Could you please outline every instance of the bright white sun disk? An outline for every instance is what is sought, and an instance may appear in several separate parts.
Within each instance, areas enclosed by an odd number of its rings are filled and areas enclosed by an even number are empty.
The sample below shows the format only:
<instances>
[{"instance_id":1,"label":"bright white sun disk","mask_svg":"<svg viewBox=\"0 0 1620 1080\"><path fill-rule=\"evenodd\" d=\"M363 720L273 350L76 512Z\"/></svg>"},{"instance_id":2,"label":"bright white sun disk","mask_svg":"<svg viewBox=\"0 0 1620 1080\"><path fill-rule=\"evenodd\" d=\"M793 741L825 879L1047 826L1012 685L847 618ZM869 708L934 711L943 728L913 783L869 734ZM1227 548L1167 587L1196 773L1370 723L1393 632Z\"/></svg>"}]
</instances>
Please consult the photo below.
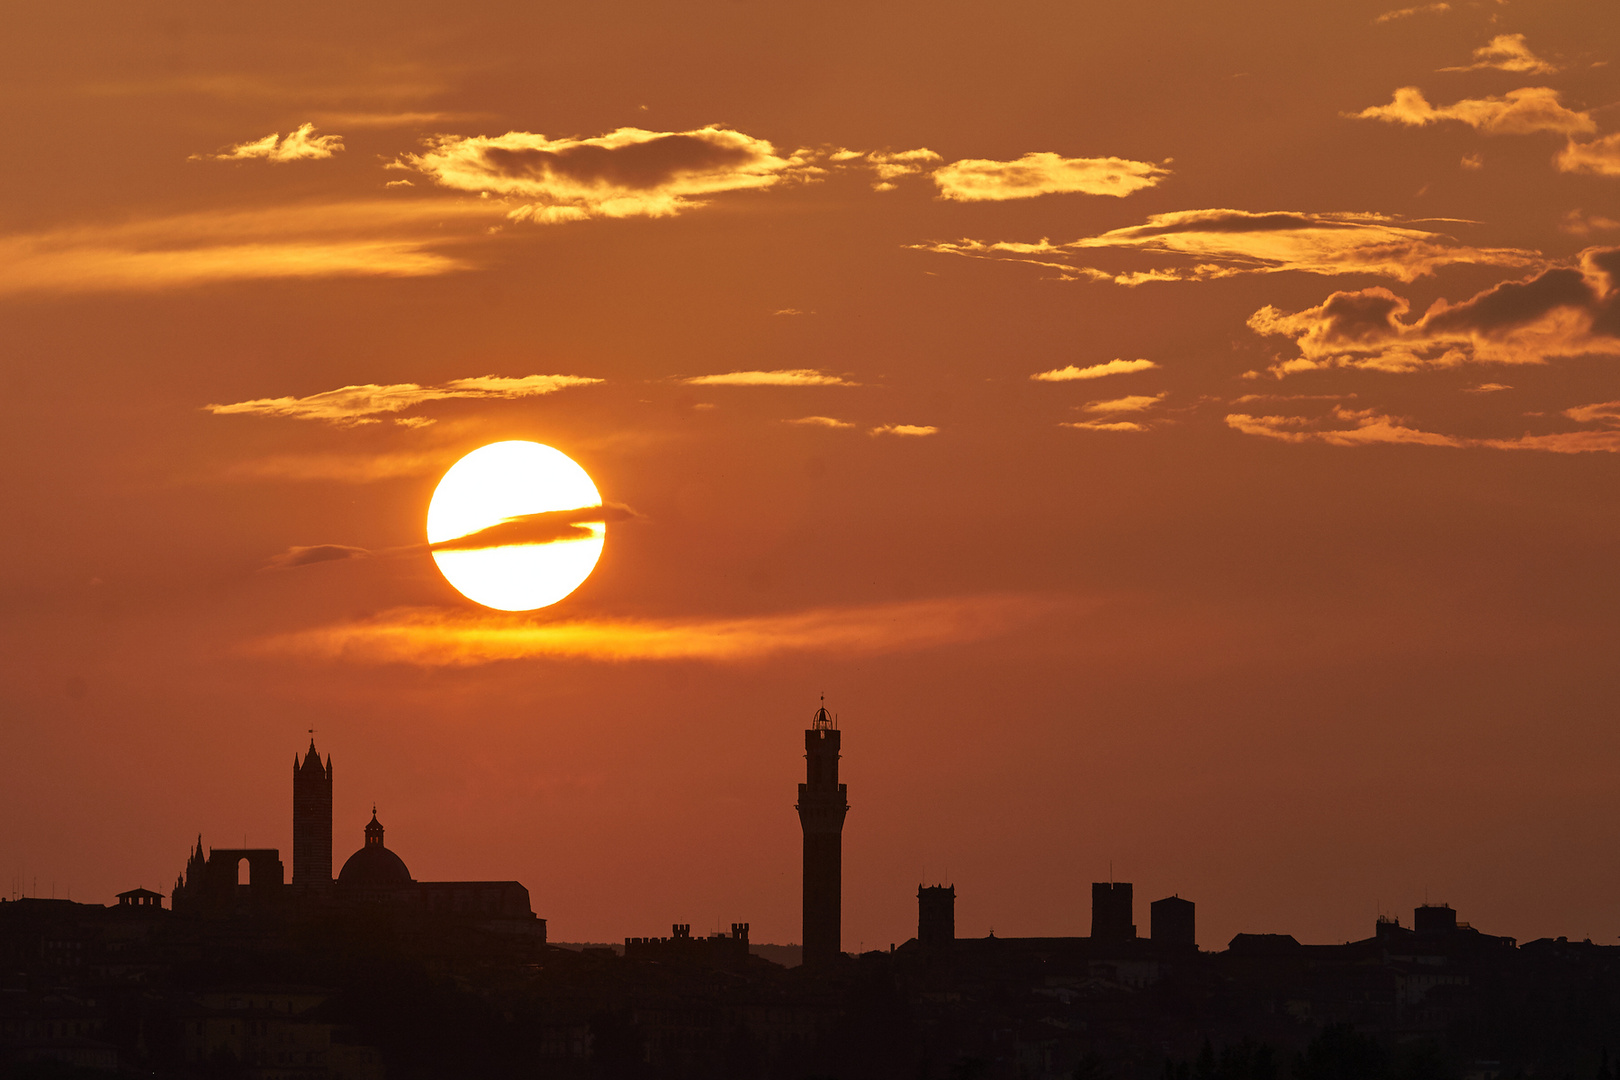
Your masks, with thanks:
<instances>
[{"instance_id":1,"label":"bright white sun disk","mask_svg":"<svg viewBox=\"0 0 1620 1080\"><path fill-rule=\"evenodd\" d=\"M516 440L487 445L464 456L441 479L430 502L426 524L428 542L436 544L463 537L509 520L534 514L602 505L600 493L584 469L562 452L539 443ZM582 522L592 533L591 537L463 550L437 550L432 555L445 578L464 596L484 606L507 611L525 611L552 605L573 592L590 575L601 555L605 542L606 522Z\"/></svg>"}]
</instances>

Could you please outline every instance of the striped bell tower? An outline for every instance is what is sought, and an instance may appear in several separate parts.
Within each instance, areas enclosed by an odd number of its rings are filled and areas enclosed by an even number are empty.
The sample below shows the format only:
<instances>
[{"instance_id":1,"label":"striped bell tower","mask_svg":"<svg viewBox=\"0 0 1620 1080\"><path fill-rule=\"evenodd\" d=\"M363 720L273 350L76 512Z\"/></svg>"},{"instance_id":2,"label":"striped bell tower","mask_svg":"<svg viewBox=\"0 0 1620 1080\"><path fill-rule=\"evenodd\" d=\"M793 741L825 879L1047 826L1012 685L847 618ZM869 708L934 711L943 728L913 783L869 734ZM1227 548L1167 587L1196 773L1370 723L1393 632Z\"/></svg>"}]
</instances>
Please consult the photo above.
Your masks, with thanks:
<instances>
[{"instance_id":1,"label":"striped bell tower","mask_svg":"<svg viewBox=\"0 0 1620 1080\"><path fill-rule=\"evenodd\" d=\"M329 755L323 766L312 737L308 751L301 764L295 754L293 773L293 871L291 884L296 888L314 891L330 888L332 884L333 791L332 768Z\"/></svg>"}]
</instances>

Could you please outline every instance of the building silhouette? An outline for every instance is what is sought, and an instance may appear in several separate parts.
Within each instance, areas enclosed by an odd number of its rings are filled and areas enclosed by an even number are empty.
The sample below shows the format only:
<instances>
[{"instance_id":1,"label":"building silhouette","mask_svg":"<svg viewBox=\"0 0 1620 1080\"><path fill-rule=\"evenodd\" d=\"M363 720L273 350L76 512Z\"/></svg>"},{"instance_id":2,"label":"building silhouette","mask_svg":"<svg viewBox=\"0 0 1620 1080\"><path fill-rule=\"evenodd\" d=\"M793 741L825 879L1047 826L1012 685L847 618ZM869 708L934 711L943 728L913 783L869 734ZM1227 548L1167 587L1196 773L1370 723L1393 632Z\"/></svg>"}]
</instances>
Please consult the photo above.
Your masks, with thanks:
<instances>
[{"instance_id":1,"label":"building silhouette","mask_svg":"<svg viewBox=\"0 0 1620 1080\"><path fill-rule=\"evenodd\" d=\"M948 949L955 939L955 924L954 913L955 891L954 886L918 886L918 922L917 941L922 948L931 950Z\"/></svg>"},{"instance_id":2,"label":"building silhouette","mask_svg":"<svg viewBox=\"0 0 1620 1080\"><path fill-rule=\"evenodd\" d=\"M1157 946L1196 948L1195 903L1177 895L1155 901L1150 904L1150 939Z\"/></svg>"},{"instance_id":3,"label":"building silhouette","mask_svg":"<svg viewBox=\"0 0 1620 1080\"><path fill-rule=\"evenodd\" d=\"M330 758L323 764L312 740L302 763L295 758L293 790L294 874L289 885L278 849L207 849L199 836L172 894L172 908L177 913L210 917L271 915L293 917L315 917L346 909L406 920L452 920L480 925L487 930L545 941L545 921L533 914L527 889L517 881L415 881L403 859L384 844L384 828L374 808L360 849L347 859L335 880L332 874L333 776ZM241 864L247 864L247 882L241 883Z\"/></svg>"},{"instance_id":4,"label":"building silhouette","mask_svg":"<svg viewBox=\"0 0 1620 1080\"><path fill-rule=\"evenodd\" d=\"M1118 942L1134 940L1136 936L1136 928L1133 922L1133 888L1131 882L1099 882L1092 885L1092 914L1091 937L1095 941Z\"/></svg>"},{"instance_id":5,"label":"building silhouette","mask_svg":"<svg viewBox=\"0 0 1620 1080\"><path fill-rule=\"evenodd\" d=\"M333 880L333 781L330 755L323 767L312 736L309 749L301 765L295 754L293 769L293 887L322 890L331 887Z\"/></svg>"},{"instance_id":6,"label":"building silhouette","mask_svg":"<svg viewBox=\"0 0 1620 1080\"><path fill-rule=\"evenodd\" d=\"M799 786L798 812L803 832L803 914L802 947L803 962L809 969L833 964L841 954L841 833L848 808L845 785L837 781L841 733L823 704L814 715L812 727L805 731L807 781Z\"/></svg>"}]
</instances>

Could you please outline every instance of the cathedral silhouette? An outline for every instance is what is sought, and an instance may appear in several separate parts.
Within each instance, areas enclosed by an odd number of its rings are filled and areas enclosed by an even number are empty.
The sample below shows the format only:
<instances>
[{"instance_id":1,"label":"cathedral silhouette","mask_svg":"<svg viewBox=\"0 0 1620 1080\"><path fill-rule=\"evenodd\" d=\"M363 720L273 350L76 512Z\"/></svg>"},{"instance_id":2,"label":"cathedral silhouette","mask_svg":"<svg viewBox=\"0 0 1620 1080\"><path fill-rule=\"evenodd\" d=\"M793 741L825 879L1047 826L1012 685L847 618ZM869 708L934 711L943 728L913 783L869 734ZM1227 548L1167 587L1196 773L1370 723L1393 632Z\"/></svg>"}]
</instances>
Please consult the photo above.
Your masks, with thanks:
<instances>
[{"instance_id":1,"label":"cathedral silhouette","mask_svg":"<svg viewBox=\"0 0 1620 1080\"><path fill-rule=\"evenodd\" d=\"M295 755L293 766L293 873L289 884L278 848L210 848L205 855L200 835L171 896L174 912L216 917L275 914L297 915L356 908L402 917L445 918L475 922L488 929L545 941L546 924L533 913L527 888L517 881L416 881L404 860L384 844L384 827L374 811L364 830L364 841L333 878L333 769L329 755L323 764L313 739L301 763ZM240 882L243 863L247 868L247 883Z\"/></svg>"}]
</instances>

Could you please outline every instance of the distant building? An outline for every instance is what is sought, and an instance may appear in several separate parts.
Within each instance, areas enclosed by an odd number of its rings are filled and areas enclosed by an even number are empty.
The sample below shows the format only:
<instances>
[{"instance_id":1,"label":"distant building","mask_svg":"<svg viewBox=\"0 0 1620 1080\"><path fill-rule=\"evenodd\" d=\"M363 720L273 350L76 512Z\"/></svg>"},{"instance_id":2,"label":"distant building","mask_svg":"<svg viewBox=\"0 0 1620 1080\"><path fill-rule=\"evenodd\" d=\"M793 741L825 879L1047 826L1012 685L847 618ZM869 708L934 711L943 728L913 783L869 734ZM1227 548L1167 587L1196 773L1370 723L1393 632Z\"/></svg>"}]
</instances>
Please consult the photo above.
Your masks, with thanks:
<instances>
[{"instance_id":1,"label":"distant building","mask_svg":"<svg viewBox=\"0 0 1620 1080\"><path fill-rule=\"evenodd\" d=\"M1447 904L1432 905L1425 904L1414 909L1413 931L1421 935L1449 934L1459 929L1455 911Z\"/></svg>"},{"instance_id":2,"label":"distant building","mask_svg":"<svg viewBox=\"0 0 1620 1080\"><path fill-rule=\"evenodd\" d=\"M294 879L289 887L278 849L204 849L200 836L176 885L171 902L175 913L208 917L262 913L311 914L336 907L381 909L405 917L424 916L473 922L491 930L545 940L545 922L533 914L527 889L517 881L415 881L403 859L384 845L384 828L373 809L362 847L346 860L335 881L332 876L332 768L329 757L323 765L312 741L303 762L295 761L293 800ZM240 883L241 864L247 864L248 881Z\"/></svg>"},{"instance_id":3,"label":"distant building","mask_svg":"<svg viewBox=\"0 0 1620 1080\"><path fill-rule=\"evenodd\" d=\"M118 907L123 908L131 908L143 910L162 910L163 894L142 888L137 888L117 893Z\"/></svg>"},{"instance_id":4,"label":"distant building","mask_svg":"<svg viewBox=\"0 0 1620 1080\"><path fill-rule=\"evenodd\" d=\"M1196 948L1195 904L1178 896L1172 896L1150 903L1150 939L1155 946L1175 948Z\"/></svg>"},{"instance_id":5,"label":"distant building","mask_svg":"<svg viewBox=\"0 0 1620 1080\"><path fill-rule=\"evenodd\" d=\"M811 728L805 731L807 781L799 786L798 811L803 832L803 963L807 968L833 964L841 954L841 832L848 809L845 785L837 781L841 733L824 705L815 714Z\"/></svg>"},{"instance_id":6,"label":"distant building","mask_svg":"<svg viewBox=\"0 0 1620 1080\"><path fill-rule=\"evenodd\" d=\"M301 765L295 755L293 771L293 886L302 889L324 890L331 887L333 879L333 778L330 755L323 766L312 737L309 749Z\"/></svg>"},{"instance_id":7,"label":"distant building","mask_svg":"<svg viewBox=\"0 0 1620 1080\"><path fill-rule=\"evenodd\" d=\"M708 967L739 971L749 963L749 923L732 923L730 935L720 932L697 938L692 937L690 924L673 924L671 937L626 937L624 949L624 959L690 967Z\"/></svg>"},{"instance_id":8,"label":"distant building","mask_svg":"<svg viewBox=\"0 0 1620 1080\"><path fill-rule=\"evenodd\" d=\"M918 886L918 923L917 942L926 949L948 948L955 940L955 928L954 909L955 893L954 886Z\"/></svg>"},{"instance_id":9,"label":"distant building","mask_svg":"<svg viewBox=\"0 0 1620 1080\"><path fill-rule=\"evenodd\" d=\"M1136 928L1133 922L1133 888L1131 883L1121 882L1092 883L1092 910L1091 937L1093 941L1114 943L1135 940Z\"/></svg>"}]
</instances>

